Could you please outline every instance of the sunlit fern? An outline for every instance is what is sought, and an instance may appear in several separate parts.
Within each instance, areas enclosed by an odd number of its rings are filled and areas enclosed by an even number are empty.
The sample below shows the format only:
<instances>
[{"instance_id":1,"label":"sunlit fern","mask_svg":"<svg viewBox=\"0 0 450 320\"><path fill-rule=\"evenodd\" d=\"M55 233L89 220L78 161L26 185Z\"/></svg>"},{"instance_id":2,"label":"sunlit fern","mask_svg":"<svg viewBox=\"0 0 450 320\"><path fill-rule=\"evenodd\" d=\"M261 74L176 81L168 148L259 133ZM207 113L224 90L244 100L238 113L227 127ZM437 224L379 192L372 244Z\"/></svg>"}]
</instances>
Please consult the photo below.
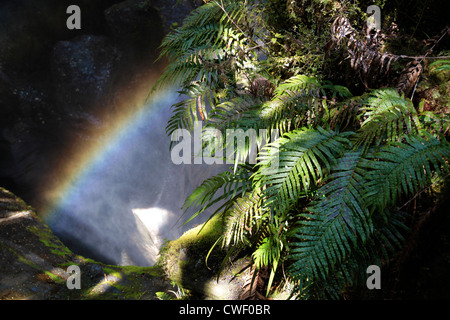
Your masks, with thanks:
<instances>
[{"instance_id":1,"label":"sunlit fern","mask_svg":"<svg viewBox=\"0 0 450 320\"><path fill-rule=\"evenodd\" d=\"M403 223L404 215L397 210L399 202L412 197L429 186L432 177L446 175L449 170L450 146L445 135L450 129L449 115L423 110L423 102L417 109L411 100L399 94L395 89L385 88L367 92L356 97L345 87L304 75L297 75L280 79L272 77L264 62L258 60L252 50L257 47L264 53L271 50L264 42L268 32L260 9L261 1L210 1L193 12L181 27L165 38L161 54L172 59L159 84L179 84L185 99L173 106L173 115L167 127L168 135L181 128L192 130L195 121L201 120L206 130L218 130L227 141L227 129L255 130L257 142L268 141L273 128L280 134L264 147L258 149L257 163L249 163L250 143L242 144L232 155L238 161L227 171L204 181L186 200L183 209L195 209L190 220L216 205L215 214L224 214L224 232L217 241L227 252L224 262L240 249L252 250L253 271L267 268L270 272L267 295L279 266L285 263L287 276L296 285L293 295L299 298L339 298L346 286L358 283L365 275L367 265L384 263L401 245L406 227ZM253 95L245 81L262 74L274 88L272 95Z\"/></svg>"}]
</instances>

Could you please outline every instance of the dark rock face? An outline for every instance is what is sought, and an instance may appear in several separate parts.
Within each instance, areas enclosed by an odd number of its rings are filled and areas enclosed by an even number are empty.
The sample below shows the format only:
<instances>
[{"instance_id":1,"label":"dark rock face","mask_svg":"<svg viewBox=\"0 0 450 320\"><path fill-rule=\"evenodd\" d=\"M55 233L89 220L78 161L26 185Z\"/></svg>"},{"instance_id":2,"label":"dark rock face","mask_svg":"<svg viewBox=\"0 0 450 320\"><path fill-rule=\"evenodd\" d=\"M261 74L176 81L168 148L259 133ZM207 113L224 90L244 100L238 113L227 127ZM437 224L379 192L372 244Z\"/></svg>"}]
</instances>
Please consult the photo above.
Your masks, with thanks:
<instances>
[{"instance_id":1,"label":"dark rock face","mask_svg":"<svg viewBox=\"0 0 450 320\"><path fill-rule=\"evenodd\" d=\"M117 47L107 38L102 36L85 35L76 38L70 41L61 41L55 46L52 56L52 70L55 87L56 103L63 108L69 114L84 112L88 111L93 106L101 106L107 103L107 98L114 82L114 78L119 65L121 54Z\"/></svg>"},{"instance_id":2,"label":"dark rock face","mask_svg":"<svg viewBox=\"0 0 450 320\"><path fill-rule=\"evenodd\" d=\"M165 34L169 32L174 24L181 25L185 17L193 10L203 4L203 0L151 0L150 2L153 7L157 9L160 14L161 18L162 17Z\"/></svg>"},{"instance_id":3,"label":"dark rock face","mask_svg":"<svg viewBox=\"0 0 450 320\"><path fill-rule=\"evenodd\" d=\"M105 11L105 18L113 36L127 43L130 43L135 46L155 49L159 44L164 33L161 18L158 11L147 2L149 1L141 1L130 0L114 5L106 10Z\"/></svg>"}]
</instances>

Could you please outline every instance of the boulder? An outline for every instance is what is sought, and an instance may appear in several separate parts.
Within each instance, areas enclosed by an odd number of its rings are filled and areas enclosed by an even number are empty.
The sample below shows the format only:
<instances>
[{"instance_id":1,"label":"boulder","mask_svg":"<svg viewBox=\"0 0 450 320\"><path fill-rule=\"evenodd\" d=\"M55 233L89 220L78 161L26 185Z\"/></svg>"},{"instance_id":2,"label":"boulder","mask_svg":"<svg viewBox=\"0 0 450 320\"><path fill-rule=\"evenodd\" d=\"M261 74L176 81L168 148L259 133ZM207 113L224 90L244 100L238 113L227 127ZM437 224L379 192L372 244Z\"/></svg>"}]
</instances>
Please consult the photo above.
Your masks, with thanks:
<instances>
[{"instance_id":1,"label":"boulder","mask_svg":"<svg viewBox=\"0 0 450 320\"><path fill-rule=\"evenodd\" d=\"M144 41L154 48L154 44L159 45L163 35L169 33L174 26L181 25L184 19L193 10L204 2L201 0L128 0L114 5L105 11L105 18L113 35L129 41L139 42Z\"/></svg>"},{"instance_id":2,"label":"boulder","mask_svg":"<svg viewBox=\"0 0 450 320\"><path fill-rule=\"evenodd\" d=\"M35 299L41 300L94 299L157 299L156 292L169 290L173 287L165 280L162 272L156 267L123 267L107 265L88 259L71 252L52 232L27 204L10 192L0 187L0 300ZM78 266L80 270L81 289L70 289L67 285L70 275L68 267L72 265Z\"/></svg>"},{"instance_id":3,"label":"boulder","mask_svg":"<svg viewBox=\"0 0 450 320\"><path fill-rule=\"evenodd\" d=\"M68 114L76 117L79 114L90 113L100 107L107 106L117 72L119 70L121 58L121 52L113 42L107 37L95 35L82 35L71 40L58 42L54 48L52 54L52 71L55 94L55 104L64 110Z\"/></svg>"},{"instance_id":4,"label":"boulder","mask_svg":"<svg viewBox=\"0 0 450 320\"><path fill-rule=\"evenodd\" d=\"M106 10L104 15L112 35L121 42L134 49L138 49L144 55L150 50L154 50L159 46L164 35L162 21L158 11L150 5L148 1L143 1L129 0L114 5Z\"/></svg>"}]
</instances>

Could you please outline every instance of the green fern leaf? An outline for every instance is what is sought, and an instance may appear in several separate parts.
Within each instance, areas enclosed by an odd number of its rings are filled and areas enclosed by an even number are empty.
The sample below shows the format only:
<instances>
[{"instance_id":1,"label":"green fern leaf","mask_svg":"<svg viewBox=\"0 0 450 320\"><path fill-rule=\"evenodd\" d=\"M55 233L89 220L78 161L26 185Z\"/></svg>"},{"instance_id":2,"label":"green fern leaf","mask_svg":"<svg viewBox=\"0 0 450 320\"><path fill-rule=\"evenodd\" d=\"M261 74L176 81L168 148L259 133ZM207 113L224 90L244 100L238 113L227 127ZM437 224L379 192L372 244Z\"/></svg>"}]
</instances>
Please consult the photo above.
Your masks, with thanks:
<instances>
[{"instance_id":1,"label":"green fern leaf","mask_svg":"<svg viewBox=\"0 0 450 320\"><path fill-rule=\"evenodd\" d=\"M375 90L366 102L366 106L362 108L364 121L360 129L355 137L355 150L361 146L366 151L374 141L377 146L383 141L396 141L400 139L406 134L418 133L419 123L416 111L411 101L400 96L394 88Z\"/></svg>"},{"instance_id":2,"label":"green fern leaf","mask_svg":"<svg viewBox=\"0 0 450 320\"><path fill-rule=\"evenodd\" d=\"M249 177L250 176L249 169L244 166L238 166L237 172L233 173L226 171L206 180L187 197L182 208L186 210L191 207L200 207L185 223L186 224L209 208L218 203L225 201L222 205L213 212L209 219L222 210L228 210L233 204L236 199L241 197L250 188ZM216 195L222 190L222 195Z\"/></svg>"},{"instance_id":3,"label":"green fern leaf","mask_svg":"<svg viewBox=\"0 0 450 320\"><path fill-rule=\"evenodd\" d=\"M440 140L429 134L424 137L418 136L413 136L407 137L405 143L397 142L393 142L385 146L377 153L370 156L371 161L367 163L368 167L374 168L368 177L369 182L366 187L368 190L367 199L368 203L373 204L375 208L383 208L395 204L398 199L403 195L408 196L414 194L428 185L433 173L442 174L449 171L450 144L444 140Z\"/></svg>"},{"instance_id":4,"label":"green fern leaf","mask_svg":"<svg viewBox=\"0 0 450 320\"><path fill-rule=\"evenodd\" d=\"M440 61L436 61L430 64L429 66L434 72L439 71L441 71L450 70L450 60L438 60Z\"/></svg>"},{"instance_id":5,"label":"green fern leaf","mask_svg":"<svg viewBox=\"0 0 450 320\"><path fill-rule=\"evenodd\" d=\"M314 93L318 94L320 87L319 81L315 78L304 75L298 75L288 79L277 87L274 93L275 97L279 97L287 93L292 92L301 92L305 94L310 94L310 95Z\"/></svg>"},{"instance_id":6,"label":"green fern leaf","mask_svg":"<svg viewBox=\"0 0 450 320\"><path fill-rule=\"evenodd\" d=\"M243 197L236 200L232 207L227 212L223 243L224 247L234 246L247 243L249 238L259 231L258 230L261 225L263 218L263 213L262 209L259 205L260 196L258 192L254 191L247 194Z\"/></svg>"},{"instance_id":7,"label":"green fern leaf","mask_svg":"<svg viewBox=\"0 0 450 320\"><path fill-rule=\"evenodd\" d=\"M309 190L313 187L318 179L322 179L335 162L336 158L340 156L349 145L347 137L352 134L350 132L340 133L325 130L320 127L316 129L301 129L290 132L278 141L278 143L268 147L267 152L260 152L260 160L259 169L255 176L255 181L257 185L266 185L267 187L263 192L263 206L275 208L279 212L285 212L290 205L295 202L301 197L305 196ZM273 174L268 175L264 172L277 160L279 166Z\"/></svg>"},{"instance_id":8,"label":"green fern leaf","mask_svg":"<svg viewBox=\"0 0 450 320\"><path fill-rule=\"evenodd\" d=\"M292 243L290 258L294 261L290 270L293 277L317 279L326 279L335 266L344 261L358 241L365 241L373 230L373 226L367 209L363 201L364 192L362 188L366 180L364 179L365 171L361 165L364 161L361 152L348 152L333 166L333 170L326 185L319 189L315 197L315 201L308 209L309 213L300 214L301 219L295 235L297 242Z\"/></svg>"}]
</instances>

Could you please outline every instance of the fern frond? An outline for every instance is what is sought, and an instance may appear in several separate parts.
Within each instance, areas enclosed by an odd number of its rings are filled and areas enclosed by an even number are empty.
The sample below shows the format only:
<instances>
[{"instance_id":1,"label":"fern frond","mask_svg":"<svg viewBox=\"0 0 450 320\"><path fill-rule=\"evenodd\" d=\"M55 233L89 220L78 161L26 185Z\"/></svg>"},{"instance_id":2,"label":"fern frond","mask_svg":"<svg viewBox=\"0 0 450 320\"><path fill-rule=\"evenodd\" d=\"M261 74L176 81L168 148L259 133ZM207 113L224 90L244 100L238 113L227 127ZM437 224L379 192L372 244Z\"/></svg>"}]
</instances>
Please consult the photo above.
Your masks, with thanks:
<instances>
[{"instance_id":1,"label":"fern frond","mask_svg":"<svg viewBox=\"0 0 450 320\"><path fill-rule=\"evenodd\" d=\"M416 111L411 101L400 96L395 89L389 88L374 91L372 96L366 101L366 106L361 108L365 119L355 137L355 150L361 146L366 151L372 143L379 144L383 141L398 141L406 134L417 133L420 126Z\"/></svg>"},{"instance_id":2,"label":"fern frond","mask_svg":"<svg viewBox=\"0 0 450 320\"><path fill-rule=\"evenodd\" d=\"M332 129L343 131L345 130L350 131L355 131L359 128L357 118L357 117L360 112L360 105L358 97L352 97L342 101L330 106L328 109L328 119L323 120L328 122Z\"/></svg>"},{"instance_id":3,"label":"fern frond","mask_svg":"<svg viewBox=\"0 0 450 320\"><path fill-rule=\"evenodd\" d=\"M446 134L450 132L450 114L441 114L433 112L427 111L423 111L419 113L419 118L422 125L422 128L435 135L442 134ZM422 100L421 104L424 102Z\"/></svg>"},{"instance_id":4,"label":"fern frond","mask_svg":"<svg viewBox=\"0 0 450 320\"><path fill-rule=\"evenodd\" d=\"M321 86L323 95L327 97L329 99L341 98L346 99L350 98L353 96L349 89L347 87L339 85L336 85L328 81L325 81Z\"/></svg>"},{"instance_id":5,"label":"fern frond","mask_svg":"<svg viewBox=\"0 0 450 320\"><path fill-rule=\"evenodd\" d=\"M281 254L284 248L282 241L276 237L276 232L272 231L271 236L264 238L262 242L258 247L253 253L252 256L254 263L255 267L259 270L269 266L271 270L267 286L266 296L269 294L278 265L281 258Z\"/></svg>"},{"instance_id":6,"label":"fern frond","mask_svg":"<svg viewBox=\"0 0 450 320\"><path fill-rule=\"evenodd\" d=\"M375 228L373 233L366 245L366 250L374 250L370 256L372 263L372 265L377 256L379 259L383 258L387 263L390 257L400 250L405 240L405 234L410 230L405 223L406 214L398 210L385 208L384 210L380 211L373 215L372 215ZM381 266L381 260L379 264Z\"/></svg>"},{"instance_id":7,"label":"fern frond","mask_svg":"<svg viewBox=\"0 0 450 320\"><path fill-rule=\"evenodd\" d=\"M257 130L265 127L257 124L261 121L258 114L262 101L259 97L247 96L237 96L217 104L215 106L211 112L209 124L213 127L223 132L227 129L239 128L244 130L251 129Z\"/></svg>"},{"instance_id":8,"label":"fern frond","mask_svg":"<svg viewBox=\"0 0 450 320\"><path fill-rule=\"evenodd\" d=\"M435 72L437 71L441 71L450 70L450 60L439 60L430 64L429 67L433 69L431 70Z\"/></svg>"},{"instance_id":9,"label":"fern frond","mask_svg":"<svg viewBox=\"0 0 450 320\"><path fill-rule=\"evenodd\" d=\"M259 192L253 191L236 200L231 208L227 211L223 243L224 247L234 246L247 243L248 239L256 233L261 225L263 217L263 211L259 204L260 197Z\"/></svg>"},{"instance_id":10,"label":"fern frond","mask_svg":"<svg viewBox=\"0 0 450 320\"><path fill-rule=\"evenodd\" d=\"M183 22L183 27L188 28L206 24L217 20L217 17L222 15L221 8L211 1L197 8L188 15Z\"/></svg>"},{"instance_id":11,"label":"fern frond","mask_svg":"<svg viewBox=\"0 0 450 320\"><path fill-rule=\"evenodd\" d=\"M200 207L185 223L187 223L212 206L222 201L226 201L217 209L216 209L209 219L210 219L221 210L228 210L237 198L242 197L245 193L251 187L249 181L250 174L249 169L244 166L238 166L238 170L234 173L226 171L219 174L206 180L187 197L182 208L186 210L191 207ZM222 195L217 195L221 190L223 191Z\"/></svg>"},{"instance_id":12,"label":"fern frond","mask_svg":"<svg viewBox=\"0 0 450 320\"><path fill-rule=\"evenodd\" d=\"M203 120L208 118L208 111L206 107L208 105L210 106L214 104L215 98L214 93L205 84L199 83L192 83L191 85L178 92L180 95L187 96L187 98L179 102L172 105L172 115L167 124L166 131L169 136L173 134L178 129L186 129L190 131L194 129L195 125L195 121L199 121L199 115Z\"/></svg>"},{"instance_id":13,"label":"fern frond","mask_svg":"<svg viewBox=\"0 0 450 320\"><path fill-rule=\"evenodd\" d=\"M268 128L280 130L279 131L281 135L292 130L307 126L315 127L321 124L324 111L323 104L323 99L310 95L295 91L291 92L287 92L273 99L272 101L265 103L260 112L260 116L261 122L265 124Z\"/></svg>"},{"instance_id":14,"label":"fern frond","mask_svg":"<svg viewBox=\"0 0 450 320\"><path fill-rule=\"evenodd\" d=\"M347 138L351 133L340 133L333 131L329 131L320 128L314 129L305 129L295 130L288 133L273 146L269 146L267 152L260 152L260 159L259 168L255 176L255 182L258 184L263 184L267 186L263 193L263 206L275 208L280 212L286 211L289 206L303 196L316 184L317 180L322 179L326 173L349 145L349 141ZM274 161L278 161L278 167L275 173L270 175L265 174L264 170L270 167Z\"/></svg>"},{"instance_id":15,"label":"fern frond","mask_svg":"<svg viewBox=\"0 0 450 320\"><path fill-rule=\"evenodd\" d=\"M343 99L348 99L352 96L349 90L345 87L326 82L322 84L315 78L302 75L297 75L285 81L275 89L275 93L273 99L263 105L260 116L263 122L269 127L278 129L281 134L304 126L315 127L323 125L330 117L328 104L336 105L336 98Z\"/></svg>"},{"instance_id":16,"label":"fern frond","mask_svg":"<svg viewBox=\"0 0 450 320\"><path fill-rule=\"evenodd\" d=\"M394 205L401 195L409 196L426 187L429 183L433 173L442 174L449 171L450 144L444 139L439 140L428 133L424 138L418 135L407 137L405 142L393 142L381 148L379 152L374 154L369 157L371 159L367 166L373 168L368 177L368 183L366 187L368 190L367 201L376 208L383 208Z\"/></svg>"},{"instance_id":17,"label":"fern frond","mask_svg":"<svg viewBox=\"0 0 450 320\"><path fill-rule=\"evenodd\" d=\"M405 218L405 214L397 211L390 211L386 210L371 217L374 226L373 231L364 243L359 242L356 246L352 246L350 252L342 263L336 264L325 279L311 279L309 285L305 288L301 288L299 282L298 290L308 295L308 298L323 299L342 299L342 295L346 288L361 285L365 285L367 278L366 268L370 265L376 265L380 266L388 264L393 255L401 249L404 241L404 235L408 230L404 223Z\"/></svg>"},{"instance_id":18,"label":"fern frond","mask_svg":"<svg viewBox=\"0 0 450 320\"><path fill-rule=\"evenodd\" d=\"M300 92L311 95L319 92L320 86L320 82L316 78L303 75L298 75L288 79L281 84L275 89L274 93L275 97L279 97L287 93L297 91L295 92Z\"/></svg>"},{"instance_id":19,"label":"fern frond","mask_svg":"<svg viewBox=\"0 0 450 320\"><path fill-rule=\"evenodd\" d=\"M189 85L190 81L203 80L209 76L217 77L220 69L218 64L237 54L245 45L248 40L239 27L235 28L234 24L229 23L228 19L232 18L233 22L238 21L246 14L244 8L233 1L224 1L224 5L223 9L218 3L210 2L201 6L195 10L184 20L183 25L172 32L162 40L160 58L165 56L169 58L171 62L153 89L168 83L179 83L183 86Z\"/></svg>"},{"instance_id":20,"label":"fern frond","mask_svg":"<svg viewBox=\"0 0 450 320\"><path fill-rule=\"evenodd\" d=\"M335 266L344 261L358 241L365 241L373 230L373 226L367 209L363 201L364 192L362 187L365 183L365 171L361 165L364 161L361 152L347 152L333 167L332 173L324 186L318 190L313 203L308 209L308 213L301 214L299 223L295 235L297 242L292 243L290 257L293 261L290 271L293 277L317 279L326 279Z\"/></svg>"},{"instance_id":21,"label":"fern frond","mask_svg":"<svg viewBox=\"0 0 450 320\"><path fill-rule=\"evenodd\" d=\"M279 240L269 237L264 239L257 249L253 252L252 257L254 261L255 265L258 269L272 265L274 261L278 261L280 259L282 246L278 241Z\"/></svg>"}]
</instances>

